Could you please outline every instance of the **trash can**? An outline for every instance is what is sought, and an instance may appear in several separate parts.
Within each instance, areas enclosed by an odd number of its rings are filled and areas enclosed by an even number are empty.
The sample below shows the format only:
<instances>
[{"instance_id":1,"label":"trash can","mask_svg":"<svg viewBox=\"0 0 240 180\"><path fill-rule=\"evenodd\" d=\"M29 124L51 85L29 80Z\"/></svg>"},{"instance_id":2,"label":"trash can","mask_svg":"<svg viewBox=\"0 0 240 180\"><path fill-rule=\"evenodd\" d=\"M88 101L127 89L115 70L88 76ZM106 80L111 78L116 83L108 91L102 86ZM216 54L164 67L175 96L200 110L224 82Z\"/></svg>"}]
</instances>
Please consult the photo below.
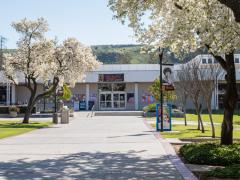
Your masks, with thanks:
<instances>
[{"instance_id":1,"label":"trash can","mask_svg":"<svg viewBox=\"0 0 240 180\"><path fill-rule=\"evenodd\" d=\"M68 124L69 122L69 109L63 109L61 113L61 124Z\"/></svg>"}]
</instances>

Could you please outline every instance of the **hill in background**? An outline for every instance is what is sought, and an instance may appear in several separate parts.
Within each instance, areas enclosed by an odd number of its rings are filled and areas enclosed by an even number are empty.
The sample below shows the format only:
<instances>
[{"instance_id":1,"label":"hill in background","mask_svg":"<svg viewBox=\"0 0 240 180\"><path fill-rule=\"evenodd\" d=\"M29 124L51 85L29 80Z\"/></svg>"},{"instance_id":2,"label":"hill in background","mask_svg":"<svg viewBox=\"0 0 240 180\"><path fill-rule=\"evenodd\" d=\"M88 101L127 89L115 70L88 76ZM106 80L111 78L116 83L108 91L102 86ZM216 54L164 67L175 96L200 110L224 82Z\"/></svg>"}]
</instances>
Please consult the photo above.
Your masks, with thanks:
<instances>
[{"instance_id":1,"label":"hill in background","mask_svg":"<svg viewBox=\"0 0 240 180\"><path fill-rule=\"evenodd\" d=\"M141 45L99 45L97 46L92 46L93 53L98 57L96 58L105 64L154 64L159 63L159 60L157 52L153 54L141 53ZM173 64L177 62L178 61L174 56L173 54L168 54L168 57L163 59L165 59L165 63L169 63Z\"/></svg>"},{"instance_id":2,"label":"hill in background","mask_svg":"<svg viewBox=\"0 0 240 180\"><path fill-rule=\"evenodd\" d=\"M141 53L141 50L142 46L140 45L98 45L94 46L91 46L93 52L97 57L97 59L105 64L155 64L159 63L159 61L158 52L150 54L145 53ZM199 50L193 53L188 54L181 60L175 57L173 53L168 50L166 50L164 54L163 61L163 63L175 64L177 63L186 62L192 59L197 55L200 54L205 53L207 52L203 50ZM16 50L14 49L5 49L4 48L3 53L12 53Z\"/></svg>"},{"instance_id":3,"label":"hill in background","mask_svg":"<svg viewBox=\"0 0 240 180\"><path fill-rule=\"evenodd\" d=\"M92 46L93 53L98 57L96 58L105 64L154 64L159 63L159 59L158 54L157 52L153 54L141 53L141 50L142 46L140 45L99 45L95 46ZM164 54L163 61L165 63L174 64L182 62L186 62L190 60L199 54L204 53L204 51L203 50L199 50L193 53L187 54L181 61L177 58L175 57L173 53L168 50L166 50Z\"/></svg>"}]
</instances>

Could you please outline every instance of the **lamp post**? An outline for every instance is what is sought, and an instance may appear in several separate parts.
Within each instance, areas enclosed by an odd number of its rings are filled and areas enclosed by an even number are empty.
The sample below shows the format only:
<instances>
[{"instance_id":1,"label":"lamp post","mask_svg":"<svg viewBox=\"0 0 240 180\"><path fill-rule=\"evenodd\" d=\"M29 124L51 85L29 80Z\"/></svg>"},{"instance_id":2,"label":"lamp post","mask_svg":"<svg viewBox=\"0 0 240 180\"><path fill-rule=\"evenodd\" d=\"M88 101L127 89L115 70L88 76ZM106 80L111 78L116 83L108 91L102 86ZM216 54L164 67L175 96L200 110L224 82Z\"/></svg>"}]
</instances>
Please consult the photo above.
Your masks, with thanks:
<instances>
[{"instance_id":1,"label":"lamp post","mask_svg":"<svg viewBox=\"0 0 240 180\"><path fill-rule=\"evenodd\" d=\"M57 87L54 94L54 105L55 103L54 108L54 112L57 113L57 90L58 92Z\"/></svg>"},{"instance_id":2,"label":"lamp post","mask_svg":"<svg viewBox=\"0 0 240 180\"><path fill-rule=\"evenodd\" d=\"M160 72L160 106L161 112L160 110L161 114L160 112L161 123L161 127L160 131L163 132L163 92L162 85L163 87L162 79L163 81L162 74L162 62L164 49L161 50L160 46L159 48L159 56ZM158 124L157 125L158 127ZM158 129L159 131L159 128Z\"/></svg>"},{"instance_id":3,"label":"lamp post","mask_svg":"<svg viewBox=\"0 0 240 180\"><path fill-rule=\"evenodd\" d=\"M53 122L54 124L58 124L58 120L57 107L57 96L58 86L55 90L54 95L54 105L55 103L54 107L55 105L54 109L53 118ZM55 79L54 80L55 82Z\"/></svg>"}]
</instances>

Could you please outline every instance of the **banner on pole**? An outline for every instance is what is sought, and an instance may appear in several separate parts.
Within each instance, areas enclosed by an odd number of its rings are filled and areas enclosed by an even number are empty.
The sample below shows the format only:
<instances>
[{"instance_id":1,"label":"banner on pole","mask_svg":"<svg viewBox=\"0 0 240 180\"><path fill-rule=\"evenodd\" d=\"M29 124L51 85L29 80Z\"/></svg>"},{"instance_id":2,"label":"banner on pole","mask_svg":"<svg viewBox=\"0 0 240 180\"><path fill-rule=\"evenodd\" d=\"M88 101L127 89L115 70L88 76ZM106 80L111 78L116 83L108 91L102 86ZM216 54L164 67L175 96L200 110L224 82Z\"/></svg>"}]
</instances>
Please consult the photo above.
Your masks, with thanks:
<instances>
[{"instance_id":1,"label":"banner on pole","mask_svg":"<svg viewBox=\"0 0 240 180\"><path fill-rule=\"evenodd\" d=\"M156 104L156 127L157 131L161 130L161 113L163 113L163 131L171 131L172 125L171 121L172 115L171 110L172 112L172 106L171 104L163 105L163 110L162 112L160 104Z\"/></svg>"}]
</instances>

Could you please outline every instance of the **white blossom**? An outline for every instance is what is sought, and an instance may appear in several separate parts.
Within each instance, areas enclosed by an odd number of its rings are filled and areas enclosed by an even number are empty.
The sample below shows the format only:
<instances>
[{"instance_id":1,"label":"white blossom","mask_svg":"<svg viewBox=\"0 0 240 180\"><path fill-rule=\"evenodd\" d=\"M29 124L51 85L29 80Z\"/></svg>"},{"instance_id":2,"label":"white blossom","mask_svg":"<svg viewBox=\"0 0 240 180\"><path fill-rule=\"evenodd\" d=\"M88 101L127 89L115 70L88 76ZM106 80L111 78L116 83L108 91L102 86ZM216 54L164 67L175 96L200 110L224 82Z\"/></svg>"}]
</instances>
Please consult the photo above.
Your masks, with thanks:
<instances>
[{"instance_id":1,"label":"white blossom","mask_svg":"<svg viewBox=\"0 0 240 180\"><path fill-rule=\"evenodd\" d=\"M4 66L3 66L5 74L9 79L16 83L18 82L18 75L23 74L26 80L26 81L30 80L32 84L33 79L38 82L42 82L47 84L49 81L53 81L53 77L58 77L60 82L58 83L61 87L64 83L68 83L72 86L74 86L76 82L82 81L87 71L90 71L98 67L99 63L96 58L92 53L91 48L84 45L79 42L73 38L69 38L61 44L57 44L54 40L49 40L44 38L44 33L48 31L48 26L47 22L42 18L37 19L39 20L33 21L25 19L18 22L13 23L13 26L17 32L18 32L22 35L18 42L18 46L17 51L11 54L5 54L4 57Z\"/></svg>"}]
</instances>

